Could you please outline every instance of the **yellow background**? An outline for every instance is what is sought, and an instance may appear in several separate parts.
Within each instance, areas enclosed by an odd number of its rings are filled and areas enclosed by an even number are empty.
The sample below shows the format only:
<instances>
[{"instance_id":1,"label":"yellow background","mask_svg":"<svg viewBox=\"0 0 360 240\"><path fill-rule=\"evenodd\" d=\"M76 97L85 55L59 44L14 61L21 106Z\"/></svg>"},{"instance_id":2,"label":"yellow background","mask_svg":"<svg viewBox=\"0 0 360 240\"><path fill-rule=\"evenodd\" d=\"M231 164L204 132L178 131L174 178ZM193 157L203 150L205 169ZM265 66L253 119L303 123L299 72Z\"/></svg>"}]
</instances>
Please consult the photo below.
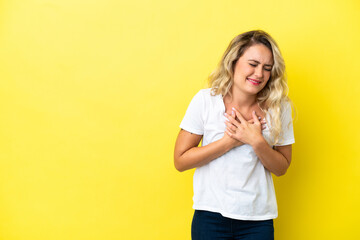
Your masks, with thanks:
<instances>
[{"instance_id":1,"label":"yellow background","mask_svg":"<svg viewBox=\"0 0 360 240\"><path fill-rule=\"evenodd\" d=\"M285 1L235 1L97 0L2 0L0 4L0 239L10 240L101 239L190 239L190 226L192 218L192 170L182 173L177 172L173 166L173 149L180 122L191 99L198 90L205 87L207 77L217 64L229 41L236 35L248 30L261 29L269 32L277 41L286 60L291 98L296 106L297 118L294 124L296 143L294 147L292 164L286 175L280 178L274 177L279 205L279 216L275 221L275 236L278 240L329 239L360 239L358 223L360 196L360 156L359 152L360 94L359 58L360 50L360 4L358 0Z\"/></svg>"}]
</instances>

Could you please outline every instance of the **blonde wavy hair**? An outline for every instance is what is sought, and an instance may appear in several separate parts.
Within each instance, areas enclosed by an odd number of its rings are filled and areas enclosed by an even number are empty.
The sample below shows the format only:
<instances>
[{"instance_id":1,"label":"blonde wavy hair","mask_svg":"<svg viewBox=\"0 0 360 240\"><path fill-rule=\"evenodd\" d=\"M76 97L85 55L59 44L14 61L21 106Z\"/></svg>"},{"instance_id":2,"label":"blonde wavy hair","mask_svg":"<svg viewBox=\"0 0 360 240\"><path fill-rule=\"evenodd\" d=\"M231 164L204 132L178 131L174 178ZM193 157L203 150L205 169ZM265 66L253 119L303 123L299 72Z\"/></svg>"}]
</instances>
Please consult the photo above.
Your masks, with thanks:
<instances>
[{"instance_id":1,"label":"blonde wavy hair","mask_svg":"<svg viewBox=\"0 0 360 240\"><path fill-rule=\"evenodd\" d=\"M282 126L281 125L281 113L285 110L281 107L284 101L292 104L288 96L288 90L284 60L281 54L278 46L272 37L267 33L261 30L255 30L243 33L235 37L230 43L222 57L220 62L215 70L209 75L209 85L211 88L212 95L222 94L224 98L228 93L231 97L231 88L233 84L234 68L237 61L249 47L258 44L264 44L272 53L274 63L271 72L270 78L265 86L257 95L257 100L261 109L265 112L265 114L269 113L271 125L270 132L273 138L273 145L277 144L280 139Z\"/></svg>"}]
</instances>

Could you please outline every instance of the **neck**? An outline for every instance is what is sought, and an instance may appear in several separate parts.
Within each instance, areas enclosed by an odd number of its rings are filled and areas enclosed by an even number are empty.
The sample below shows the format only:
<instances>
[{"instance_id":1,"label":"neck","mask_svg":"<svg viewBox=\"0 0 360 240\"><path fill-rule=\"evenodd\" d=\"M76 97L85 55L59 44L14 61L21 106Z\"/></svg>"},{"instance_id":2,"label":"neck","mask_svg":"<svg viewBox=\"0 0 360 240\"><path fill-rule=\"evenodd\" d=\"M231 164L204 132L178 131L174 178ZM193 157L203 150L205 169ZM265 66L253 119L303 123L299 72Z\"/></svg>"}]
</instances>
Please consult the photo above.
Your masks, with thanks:
<instances>
[{"instance_id":1,"label":"neck","mask_svg":"<svg viewBox=\"0 0 360 240\"><path fill-rule=\"evenodd\" d=\"M231 99L229 95L225 96L224 100L229 104L230 104L236 107L234 108L241 109L248 109L252 108L256 103L257 105L257 97L256 95L252 95L246 94L243 92L234 90L234 88L233 88L230 90L232 95Z\"/></svg>"}]
</instances>

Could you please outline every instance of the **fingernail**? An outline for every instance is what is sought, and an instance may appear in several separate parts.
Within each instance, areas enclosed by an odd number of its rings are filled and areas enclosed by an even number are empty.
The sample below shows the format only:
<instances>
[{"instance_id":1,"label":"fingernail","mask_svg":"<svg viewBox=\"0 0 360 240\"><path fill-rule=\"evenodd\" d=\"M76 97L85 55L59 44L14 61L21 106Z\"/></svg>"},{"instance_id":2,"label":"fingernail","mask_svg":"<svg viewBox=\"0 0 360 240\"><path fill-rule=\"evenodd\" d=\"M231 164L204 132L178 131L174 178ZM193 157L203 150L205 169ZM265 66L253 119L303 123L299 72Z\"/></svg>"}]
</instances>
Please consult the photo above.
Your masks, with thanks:
<instances>
[{"instance_id":1,"label":"fingernail","mask_svg":"<svg viewBox=\"0 0 360 240\"><path fill-rule=\"evenodd\" d=\"M224 115L227 116L228 115L225 111Z\"/></svg>"},{"instance_id":2,"label":"fingernail","mask_svg":"<svg viewBox=\"0 0 360 240\"><path fill-rule=\"evenodd\" d=\"M234 111L232 111L232 116L234 113Z\"/></svg>"},{"instance_id":3,"label":"fingernail","mask_svg":"<svg viewBox=\"0 0 360 240\"><path fill-rule=\"evenodd\" d=\"M236 108L232 107L233 110L236 110L234 109Z\"/></svg>"}]
</instances>

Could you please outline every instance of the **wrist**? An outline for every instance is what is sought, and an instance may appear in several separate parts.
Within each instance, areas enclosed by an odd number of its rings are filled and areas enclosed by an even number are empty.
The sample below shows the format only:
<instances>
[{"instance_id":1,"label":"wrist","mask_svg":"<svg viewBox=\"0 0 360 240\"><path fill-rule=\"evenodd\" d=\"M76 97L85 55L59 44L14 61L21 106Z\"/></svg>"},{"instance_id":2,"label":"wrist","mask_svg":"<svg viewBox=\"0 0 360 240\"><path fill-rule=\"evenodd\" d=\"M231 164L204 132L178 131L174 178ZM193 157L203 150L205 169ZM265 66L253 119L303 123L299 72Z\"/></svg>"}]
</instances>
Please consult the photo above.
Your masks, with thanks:
<instances>
[{"instance_id":1,"label":"wrist","mask_svg":"<svg viewBox=\"0 0 360 240\"><path fill-rule=\"evenodd\" d=\"M230 151L231 149L235 147L234 144L233 138L232 140L231 137L223 135L225 136L221 139L220 140L226 152ZM225 132L224 134L226 134Z\"/></svg>"},{"instance_id":2,"label":"wrist","mask_svg":"<svg viewBox=\"0 0 360 240\"><path fill-rule=\"evenodd\" d=\"M258 148L262 146L267 143L264 137L262 135L258 137L253 139L253 140L250 144L253 148L254 149Z\"/></svg>"}]
</instances>

